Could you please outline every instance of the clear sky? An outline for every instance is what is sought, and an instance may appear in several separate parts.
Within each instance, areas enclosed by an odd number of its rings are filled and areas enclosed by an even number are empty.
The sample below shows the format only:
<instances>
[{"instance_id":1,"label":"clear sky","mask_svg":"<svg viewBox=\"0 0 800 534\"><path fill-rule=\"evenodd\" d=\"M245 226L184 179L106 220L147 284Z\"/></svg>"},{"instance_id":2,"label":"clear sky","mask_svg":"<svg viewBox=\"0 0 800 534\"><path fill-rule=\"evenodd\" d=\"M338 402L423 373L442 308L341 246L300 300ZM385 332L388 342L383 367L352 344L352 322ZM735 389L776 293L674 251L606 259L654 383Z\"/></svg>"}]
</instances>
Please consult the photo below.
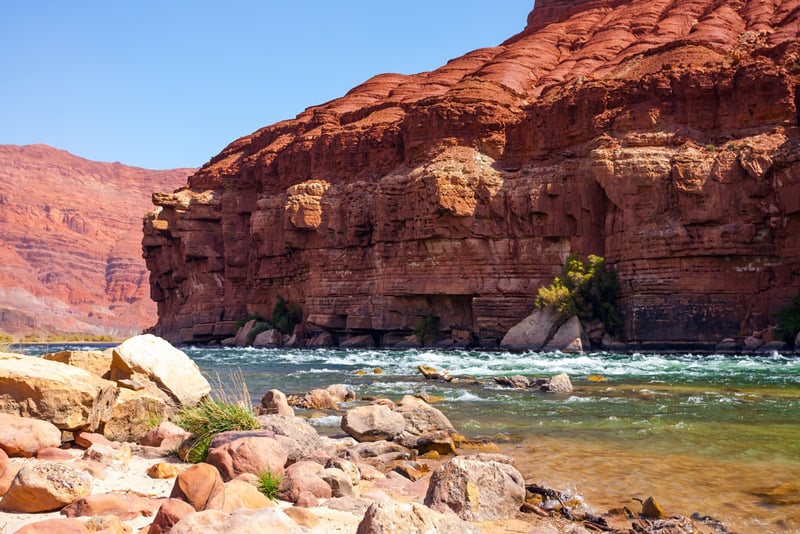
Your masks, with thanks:
<instances>
[{"instance_id":1,"label":"clear sky","mask_svg":"<svg viewBox=\"0 0 800 534\"><path fill-rule=\"evenodd\" d=\"M383 72L415 73L431 70L473 49L496 45L522 30L534 0L406 0L398 3L369 0L334 1L202 0L139 0L123 2L112 0L0 0L0 144L45 143L89 159L160 169L202 165L232 141L259 128L297 115L305 108L337 98L372 76Z\"/></svg>"}]
</instances>

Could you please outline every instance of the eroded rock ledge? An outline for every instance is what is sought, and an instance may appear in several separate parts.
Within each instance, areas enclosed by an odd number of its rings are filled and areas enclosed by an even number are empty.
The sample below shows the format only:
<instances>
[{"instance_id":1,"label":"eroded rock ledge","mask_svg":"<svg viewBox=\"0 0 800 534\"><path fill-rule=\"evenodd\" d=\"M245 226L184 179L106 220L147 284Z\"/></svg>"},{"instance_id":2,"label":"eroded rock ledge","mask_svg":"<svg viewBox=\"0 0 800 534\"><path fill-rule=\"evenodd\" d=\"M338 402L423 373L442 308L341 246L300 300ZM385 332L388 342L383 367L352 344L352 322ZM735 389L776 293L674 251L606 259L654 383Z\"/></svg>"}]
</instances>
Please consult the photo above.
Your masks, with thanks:
<instances>
[{"instance_id":1,"label":"eroded rock ledge","mask_svg":"<svg viewBox=\"0 0 800 534\"><path fill-rule=\"evenodd\" d=\"M237 322L252 313L268 317L278 295L302 307L308 331L329 331L336 338L369 333L379 340L412 331L422 316L436 316L443 331L467 332L481 346L495 346L508 329L531 311L536 288L552 280L568 253L603 255L619 274L625 339L649 345L708 343L766 328L771 313L800 288L800 95L799 0L677 3L659 0L624 2L539 0L524 31L498 47L474 51L434 71L412 76L388 74L374 77L342 97L237 140L190 178L186 187L173 195L154 195L156 210L145 219L143 247L160 316L154 332L175 342L206 342L232 336Z\"/></svg>"}]
</instances>

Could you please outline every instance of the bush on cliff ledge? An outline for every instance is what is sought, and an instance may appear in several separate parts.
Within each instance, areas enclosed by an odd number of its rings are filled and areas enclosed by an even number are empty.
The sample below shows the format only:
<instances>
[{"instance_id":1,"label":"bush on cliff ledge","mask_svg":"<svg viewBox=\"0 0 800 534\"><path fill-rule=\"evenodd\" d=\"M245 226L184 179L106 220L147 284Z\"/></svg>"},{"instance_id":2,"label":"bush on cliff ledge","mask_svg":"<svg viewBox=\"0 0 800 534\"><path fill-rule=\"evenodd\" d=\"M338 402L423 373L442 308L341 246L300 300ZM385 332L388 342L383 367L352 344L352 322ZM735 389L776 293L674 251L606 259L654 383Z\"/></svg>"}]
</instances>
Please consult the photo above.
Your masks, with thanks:
<instances>
[{"instance_id":1,"label":"bush on cliff ledge","mask_svg":"<svg viewBox=\"0 0 800 534\"><path fill-rule=\"evenodd\" d=\"M791 299L792 304L782 308L776 313L777 325L777 332L789 345L793 345L797 335L800 330L800 293Z\"/></svg>"},{"instance_id":2,"label":"bush on cliff ledge","mask_svg":"<svg viewBox=\"0 0 800 534\"><path fill-rule=\"evenodd\" d=\"M556 310L561 321L565 321L575 314L583 321L598 319L602 321L607 331L612 334L617 334L622 324L616 303L619 286L618 280L615 272L606 268L604 257L589 255L584 263L577 255L572 254L567 259L563 267L561 276L557 276L551 284L539 288L535 302L538 308L551 307Z\"/></svg>"}]
</instances>

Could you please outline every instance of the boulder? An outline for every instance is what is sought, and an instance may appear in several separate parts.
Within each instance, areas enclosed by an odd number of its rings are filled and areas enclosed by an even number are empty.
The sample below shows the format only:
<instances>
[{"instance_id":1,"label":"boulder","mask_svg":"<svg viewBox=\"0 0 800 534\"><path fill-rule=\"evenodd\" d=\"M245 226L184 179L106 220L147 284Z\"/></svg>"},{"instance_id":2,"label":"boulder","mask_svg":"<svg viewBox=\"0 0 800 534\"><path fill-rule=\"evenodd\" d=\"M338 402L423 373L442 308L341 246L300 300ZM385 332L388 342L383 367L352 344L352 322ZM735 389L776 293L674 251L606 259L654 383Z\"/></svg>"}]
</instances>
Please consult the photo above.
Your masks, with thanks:
<instances>
[{"instance_id":1,"label":"boulder","mask_svg":"<svg viewBox=\"0 0 800 534\"><path fill-rule=\"evenodd\" d=\"M567 353L580 353L589 348L590 344L589 340L578 317L573 315L562 325L558 329L551 339L547 342L543 349L549 351L559 351Z\"/></svg>"},{"instance_id":2,"label":"boulder","mask_svg":"<svg viewBox=\"0 0 800 534\"><path fill-rule=\"evenodd\" d=\"M715 346L715 351L720 352L739 352L741 345L733 338L725 338L719 343Z\"/></svg>"},{"instance_id":3,"label":"boulder","mask_svg":"<svg viewBox=\"0 0 800 534\"><path fill-rule=\"evenodd\" d=\"M75 458L70 451L55 447L48 447L39 450L36 455L36 460L51 461L66 462L74 460Z\"/></svg>"},{"instance_id":4,"label":"boulder","mask_svg":"<svg viewBox=\"0 0 800 534\"><path fill-rule=\"evenodd\" d=\"M454 455L456 452L456 447L453 439L448 431L441 430L427 433L422 435L417 438L415 447L420 454L424 454L434 452L441 456L446 455Z\"/></svg>"},{"instance_id":5,"label":"boulder","mask_svg":"<svg viewBox=\"0 0 800 534\"><path fill-rule=\"evenodd\" d=\"M144 497L131 493L106 493L104 494L88 495L65 507L61 510L61 514L69 518L80 517L107 516L115 516L125 521L140 517L152 517L162 505L163 500Z\"/></svg>"},{"instance_id":6,"label":"boulder","mask_svg":"<svg viewBox=\"0 0 800 534\"><path fill-rule=\"evenodd\" d=\"M136 442L152 428L171 417L175 411L168 397L161 395L156 391L136 391L125 388L120 388L118 396L113 406L110 417L103 426L103 435L112 440L124 442Z\"/></svg>"},{"instance_id":7,"label":"boulder","mask_svg":"<svg viewBox=\"0 0 800 534\"><path fill-rule=\"evenodd\" d=\"M431 380L440 380L448 382L452 381L452 378L447 371L440 371L435 368L431 366L419 365L417 368L418 372L426 379Z\"/></svg>"},{"instance_id":8,"label":"boulder","mask_svg":"<svg viewBox=\"0 0 800 534\"><path fill-rule=\"evenodd\" d=\"M180 499L174 498L170 498L163 501L147 533L148 534L165 534L169 533L175 524L188 514L195 512L195 509L188 503Z\"/></svg>"},{"instance_id":9,"label":"boulder","mask_svg":"<svg viewBox=\"0 0 800 534\"><path fill-rule=\"evenodd\" d=\"M407 424L403 416L382 405L364 405L347 411L341 420L341 428L349 435L361 442L370 441L390 440L402 432Z\"/></svg>"},{"instance_id":10,"label":"boulder","mask_svg":"<svg viewBox=\"0 0 800 534\"><path fill-rule=\"evenodd\" d=\"M221 509L224 499L224 483L218 470L212 465L205 463L198 463L181 472L177 477L169 498L176 498L185 501L198 511L209 509Z\"/></svg>"},{"instance_id":11,"label":"boulder","mask_svg":"<svg viewBox=\"0 0 800 534\"><path fill-rule=\"evenodd\" d=\"M239 328L235 336L232 341L232 344L238 346L243 347L248 345L248 341L250 332L256 325L256 319L250 319L243 325Z\"/></svg>"},{"instance_id":12,"label":"boulder","mask_svg":"<svg viewBox=\"0 0 800 534\"><path fill-rule=\"evenodd\" d=\"M48 421L62 430L77 430L86 429L93 431L110 418L112 407L117 395L117 386L112 382L98 377L82 369L61 363L24 355L2 354L0 358L0 412L8 413Z\"/></svg>"},{"instance_id":13,"label":"boulder","mask_svg":"<svg viewBox=\"0 0 800 534\"><path fill-rule=\"evenodd\" d=\"M98 433L82 431L73 432L73 443L79 447L86 449L90 448L93 444L99 444L109 446L113 446L112 442L103 435Z\"/></svg>"},{"instance_id":14,"label":"boulder","mask_svg":"<svg viewBox=\"0 0 800 534\"><path fill-rule=\"evenodd\" d=\"M225 483L224 494L225 495L223 509L225 511L233 511L242 508L255 509L274 506L274 503L254 486L246 481L238 479L235 479Z\"/></svg>"},{"instance_id":15,"label":"boulder","mask_svg":"<svg viewBox=\"0 0 800 534\"><path fill-rule=\"evenodd\" d=\"M286 451L289 462L293 463L310 456L323 449L322 439L318 432L306 420L296 417L288 417L280 415L257 416L257 420L263 429L274 433L275 437Z\"/></svg>"},{"instance_id":16,"label":"boulder","mask_svg":"<svg viewBox=\"0 0 800 534\"><path fill-rule=\"evenodd\" d=\"M283 500L291 502L297 502L301 495L305 493L309 493L317 498L326 499L331 498L332 494L331 486L320 477L320 473L324 470L323 466L314 462L302 461L291 465L285 470L284 477L280 484L278 496Z\"/></svg>"},{"instance_id":17,"label":"boulder","mask_svg":"<svg viewBox=\"0 0 800 534\"><path fill-rule=\"evenodd\" d=\"M432 475L424 503L434 509L441 512L452 511L461 518L468 521L502 520L514 517L519 510L524 501L526 493L523 478L519 471L511 465L511 458L500 455L477 455L454 458L436 469Z\"/></svg>"},{"instance_id":18,"label":"boulder","mask_svg":"<svg viewBox=\"0 0 800 534\"><path fill-rule=\"evenodd\" d=\"M550 378L545 384L541 386L541 390L543 391L555 393L568 393L574 390L568 375L565 372Z\"/></svg>"},{"instance_id":19,"label":"boulder","mask_svg":"<svg viewBox=\"0 0 800 534\"><path fill-rule=\"evenodd\" d=\"M159 447L170 449L175 449L185 440L189 438L191 434L175 424L168 421L162 421L158 426L150 429L139 439L139 443L144 446Z\"/></svg>"},{"instance_id":20,"label":"boulder","mask_svg":"<svg viewBox=\"0 0 800 534\"><path fill-rule=\"evenodd\" d=\"M338 403L343 402L355 400L355 392L343 384L333 384L326 387L325 389L330 395L333 400Z\"/></svg>"},{"instance_id":21,"label":"boulder","mask_svg":"<svg viewBox=\"0 0 800 534\"><path fill-rule=\"evenodd\" d=\"M454 427L443 413L439 410L431 406L421 399L412 395L405 395L397 405L395 413L401 415L405 420L405 431L418 436L432 432L442 430L453 433L456 432Z\"/></svg>"},{"instance_id":22,"label":"boulder","mask_svg":"<svg viewBox=\"0 0 800 534\"><path fill-rule=\"evenodd\" d=\"M54 425L48 422L4 413L0 413L0 449L12 457L35 457L40 450L50 447L59 447L61 443L61 431Z\"/></svg>"},{"instance_id":23,"label":"boulder","mask_svg":"<svg viewBox=\"0 0 800 534\"><path fill-rule=\"evenodd\" d=\"M326 482L331 487L332 497L336 498L345 497L350 497L354 496L353 484L349 475L343 471L337 468L325 468L317 475Z\"/></svg>"},{"instance_id":24,"label":"boulder","mask_svg":"<svg viewBox=\"0 0 800 534\"><path fill-rule=\"evenodd\" d=\"M515 376L508 377L504 376L500 377L495 377L494 380L496 383L502 386L520 389L524 389L530 387L530 381L527 377L520 375L513 375Z\"/></svg>"},{"instance_id":25,"label":"boulder","mask_svg":"<svg viewBox=\"0 0 800 534\"><path fill-rule=\"evenodd\" d=\"M303 408L311 410L338 410L338 404L331 392L325 389L313 389L304 395L300 403Z\"/></svg>"},{"instance_id":26,"label":"boulder","mask_svg":"<svg viewBox=\"0 0 800 534\"><path fill-rule=\"evenodd\" d=\"M457 517L440 513L418 503L402 503L386 499L376 502L369 506L357 529L356 534L406 534L412 532L446 534L477 534L482 532L480 528L469 524Z\"/></svg>"},{"instance_id":27,"label":"boulder","mask_svg":"<svg viewBox=\"0 0 800 534\"><path fill-rule=\"evenodd\" d=\"M50 534L54 533L63 534L89 534L93 532L82 521L75 519L56 519L49 519L28 524L16 531L16 534Z\"/></svg>"},{"instance_id":28,"label":"boulder","mask_svg":"<svg viewBox=\"0 0 800 534\"><path fill-rule=\"evenodd\" d=\"M288 403L286 395L278 389L271 389L261 399L260 414L269 415L275 414L288 417L292 417L295 415L293 409Z\"/></svg>"},{"instance_id":29,"label":"boulder","mask_svg":"<svg viewBox=\"0 0 800 534\"><path fill-rule=\"evenodd\" d=\"M209 394L211 389L210 385L201 373L198 366L183 352L177 349L165 340L149 334L129 338L113 350L111 377L115 380L124 379L138 379L153 382L160 389L170 395L178 405L196 405L201 399Z\"/></svg>"},{"instance_id":30,"label":"boulder","mask_svg":"<svg viewBox=\"0 0 800 534\"><path fill-rule=\"evenodd\" d=\"M353 486L355 486L359 484L361 480L361 472L356 462L338 457L333 457L328 460L325 467L328 468L336 468L347 474L350 479Z\"/></svg>"},{"instance_id":31,"label":"boulder","mask_svg":"<svg viewBox=\"0 0 800 534\"><path fill-rule=\"evenodd\" d=\"M108 467L125 468L130 462L132 458L132 452L129 444L125 443L120 447L116 447L99 443L95 443L84 451L83 458L103 465Z\"/></svg>"},{"instance_id":32,"label":"boulder","mask_svg":"<svg viewBox=\"0 0 800 534\"><path fill-rule=\"evenodd\" d=\"M283 446L273 437L244 437L214 448L209 448L207 462L218 469L223 479L228 481L243 473L259 474L263 472L269 472L275 476L281 476L288 458Z\"/></svg>"},{"instance_id":33,"label":"boulder","mask_svg":"<svg viewBox=\"0 0 800 534\"><path fill-rule=\"evenodd\" d=\"M751 352L755 350L764 344L762 339L754 336L749 336L745 338L743 343L744 345L742 350L746 352Z\"/></svg>"},{"instance_id":34,"label":"boulder","mask_svg":"<svg viewBox=\"0 0 800 534\"><path fill-rule=\"evenodd\" d=\"M8 456L2 448L0 448L0 497L2 497L8 490L17 473L22 466L18 464L10 464Z\"/></svg>"},{"instance_id":35,"label":"boulder","mask_svg":"<svg viewBox=\"0 0 800 534\"><path fill-rule=\"evenodd\" d=\"M312 512L302 507L296 506L284 509L284 512L296 522L300 526L312 529L319 525L320 521Z\"/></svg>"},{"instance_id":36,"label":"boulder","mask_svg":"<svg viewBox=\"0 0 800 534\"><path fill-rule=\"evenodd\" d=\"M0 510L8 512L21 513L34 513L55 511L75 502L91 493L92 480L89 474L62 463L46 462L38 462L25 465L20 469L0 503Z\"/></svg>"},{"instance_id":37,"label":"boulder","mask_svg":"<svg viewBox=\"0 0 800 534\"><path fill-rule=\"evenodd\" d=\"M273 348L280 347L283 342L283 337L281 332L276 329L269 329L256 335L251 346L261 348Z\"/></svg>"},{"instance_id":38,"label":"boulder","mask_svg":"<svg viewBox=\"0 0 800 534\"><path fill-rule=\"evenodd\" d=\"M349 336L341 340L339 346L344 349L369 349L375 347L375 339L370 335L355 335L353 336Z\"/></svg>"},{"instance_id":39,"label":"boulder","mask_svg":"<svg viewBox=\"0 0 800 534\"><path fill-rule=\"evenodd\" d=\"M256 510L237 510L229 513L216 510L210 510L188 514L175 524L169 534L207 534L211 532L230 534L247 534L267 532L271 534L301 534L308 531L301 527L284 512L275 506Z\"/></svg>"},{"instance_id":40,"label":"boulder","mask_svg":"<svg viewBox=\"0 0 800 534\"><path fill-rule=\"evenodd\" d=\"M74 351L68 350L42 355L43 359L62 363L83 369L100 378L109 378L112 359L112 355L110 351L98 351L94 350L88 351Z\"/></svg>"},{"instance_id":41,"label":"boulder","mask_svg":"<svg viewBox=\"0 0 800 534\"><path fill-rule=\"evenodd\" d=\"M164 479L175 478L180 474L181 470L179 466L175 464L163 462L159 462L150 466L147 471L147 475L151 478L156 479Z\"/></svg>"},{"instance_id":42,"label":"boulder","mask_svg":"<svg viewBox=\"0 0 800 534\"><path fill-rule=\"evenodd\" d=\"M558 321L558 317L557 312L549 308L535 310L520 322L509 329L502 339L500 344L501 348L508 350L541 350L545 345L557 327Z\"/></svg>"}]
</instances>

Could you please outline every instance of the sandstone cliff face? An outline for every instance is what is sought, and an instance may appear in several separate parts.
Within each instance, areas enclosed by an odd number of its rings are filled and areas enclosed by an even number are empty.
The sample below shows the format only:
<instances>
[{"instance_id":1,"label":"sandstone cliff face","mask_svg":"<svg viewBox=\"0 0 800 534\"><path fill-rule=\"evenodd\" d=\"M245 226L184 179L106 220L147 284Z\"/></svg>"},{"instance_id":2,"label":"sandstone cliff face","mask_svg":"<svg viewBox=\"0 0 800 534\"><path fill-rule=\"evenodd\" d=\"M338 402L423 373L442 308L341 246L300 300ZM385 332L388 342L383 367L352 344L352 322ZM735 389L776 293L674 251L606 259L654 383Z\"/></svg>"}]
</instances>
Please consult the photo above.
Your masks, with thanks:
<instances>
[{"instance_id":1,"label":"sandstone cliff face","mask_svg":"<svg viewBox=\"0 0 800 534\"><path fill-rule=\"evenodd\" d=\"M3 260L0 266L0 332L17 335L48 333L77 333L129 335L155 324L155 307L148 296L147 273L141 255L141 218L151 207L150 198L152 190L173 190L185 181L191 170L153 171L114 164L92 162L44 145L16 146L3 144L0 148L0 244Z\"/></svg>"},{"instance_id":2,"label":"sandstone cliff face","mask_svg":"<svg viewBox=\"0 0 800 534\"><path fill-rule=\"evenodd\" d=\"M235 321L253 312L268 316L277 294L302 305L309 329L328 329L338 335L408 331L426 314L437 316L443 329L471 330L484 345L491 345L531 310L537 286L550 282L569 253L603 255L618 271L623 287L621 302L627 340L646 343L710 341L766 327L771 312L800 287L800 45L800 0L692 1L539 0L524 31L497 47L474 51L432 72L412 76L379 74L338 99L235 141L190 178L180 194L154 196L157 207L145 222L143 246L160 317L155 332L174 341L201 341L230 335Z\"/></svg>"}]
</instances>

